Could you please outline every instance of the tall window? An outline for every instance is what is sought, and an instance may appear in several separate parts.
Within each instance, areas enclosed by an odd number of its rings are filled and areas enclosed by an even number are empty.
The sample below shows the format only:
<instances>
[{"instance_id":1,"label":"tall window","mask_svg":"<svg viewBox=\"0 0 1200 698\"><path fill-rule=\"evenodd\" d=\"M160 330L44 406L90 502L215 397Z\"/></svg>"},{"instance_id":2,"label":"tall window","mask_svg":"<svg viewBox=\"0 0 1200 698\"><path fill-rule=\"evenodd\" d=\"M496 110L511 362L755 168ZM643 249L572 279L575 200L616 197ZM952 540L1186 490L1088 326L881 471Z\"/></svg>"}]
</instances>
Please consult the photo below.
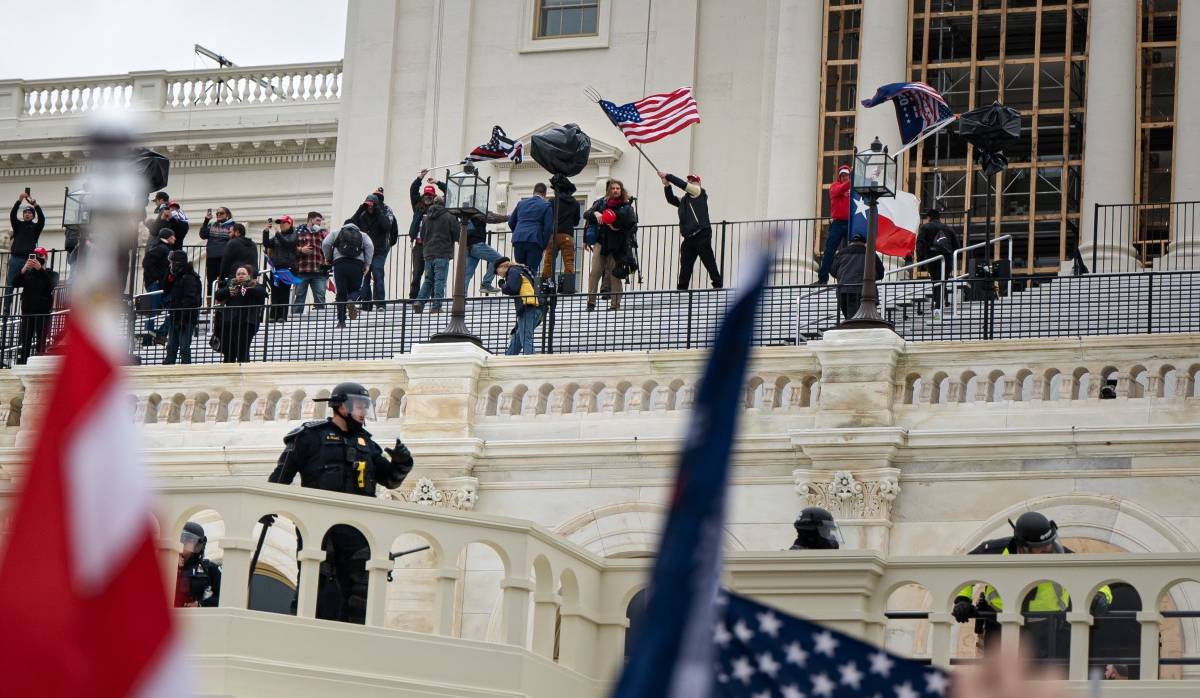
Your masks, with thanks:
<instances>
[{"instance_id":1,"label":"tall window","mask_svg":"<svg viewBox=\"0 0 1200 698\"><path fill-rule=\"evenodd\" d=\"M597 35L599 0L538 0L534 38L549 38Z\"/></svg>"},{"instance_id":2,"label":"tall window","mask_svg":"<svg viewBox=\"0 0 1200 698\"><path fill-rule=\"evenodd\" d=\"M1074 252L1079 233L1087 48L1087 3L1083 0L911 0L912 18L910 76L941 91L955 114L998 101L1022 113L1022 137L1005 151L1010 162L1009 169L995 177L990 203L994 236L1013 235L1014 273L1053 272ZM942 219L957 226L968 243L983 241L986 233L984 221L987 185L973 163L973 149L951 132L953 127L919 144L909 159L907 190L917 195L923 207L937 206L947 212Z\"/></svg>"},{"instance_id":3,"label":"tall window","mask_svg":"<svg viewBox=\"0 0 1200 698\"><path fill-rule=\"evenodd\" d=\"M861 27L862 2L849 0L825 0L825 20L823 34L824 49L821 100L819 179L822 185L819 195L818 207L823 217L830 216L830 206L827 194L828 186L835 180L837 165L850 163L853 153Z\"/></svg>"},{"instance_id":4,"label":"tall window","mask_svg":"<svg viewBox=\"0 0 1200 698\"><path fill-rule=\"evenodd\" d=\"M1165 203L1172 199L1172 173L1173 133L1175 117L1176 60L1178 48L1178 0L1140 0L1139 8L1138 54L1140 58L1137 95L1138 132L1137 191L1136 201L1143 204ZM1166 206L1150 206L1138 209L1138 219L1134 234L1134 245L1140 259L1146 262L1166 252L1166 245L1169 238L1171 209Z\"/></svg>"}]
</instances>

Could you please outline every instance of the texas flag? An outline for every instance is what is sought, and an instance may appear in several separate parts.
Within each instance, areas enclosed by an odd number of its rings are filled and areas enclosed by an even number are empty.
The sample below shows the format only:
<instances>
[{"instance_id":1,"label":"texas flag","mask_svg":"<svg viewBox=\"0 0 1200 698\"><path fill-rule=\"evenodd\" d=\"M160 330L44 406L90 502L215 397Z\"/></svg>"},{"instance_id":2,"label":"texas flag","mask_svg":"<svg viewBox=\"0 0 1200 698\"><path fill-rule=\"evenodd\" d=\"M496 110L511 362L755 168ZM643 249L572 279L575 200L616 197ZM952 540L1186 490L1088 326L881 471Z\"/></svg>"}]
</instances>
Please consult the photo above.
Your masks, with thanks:
<instances>
[{"instance_id":1,"label":"texas flag","mask_svg":"<svg viewBox=\"0 0 1200 698\"><path fill-rule=\"evenodd\" d=\"M876 250L881 253L898 257L906 257L914 252L916 240L916 234L920 221L918 200L912 193L898 191L895 197L879 198L878 203L878 216ZM857 193L851 190L852 213L850 223L850 233L852 237L857 233L866 238L868 229L870 209L867 203L861 199Z\"/></svg>"}]
</instances>

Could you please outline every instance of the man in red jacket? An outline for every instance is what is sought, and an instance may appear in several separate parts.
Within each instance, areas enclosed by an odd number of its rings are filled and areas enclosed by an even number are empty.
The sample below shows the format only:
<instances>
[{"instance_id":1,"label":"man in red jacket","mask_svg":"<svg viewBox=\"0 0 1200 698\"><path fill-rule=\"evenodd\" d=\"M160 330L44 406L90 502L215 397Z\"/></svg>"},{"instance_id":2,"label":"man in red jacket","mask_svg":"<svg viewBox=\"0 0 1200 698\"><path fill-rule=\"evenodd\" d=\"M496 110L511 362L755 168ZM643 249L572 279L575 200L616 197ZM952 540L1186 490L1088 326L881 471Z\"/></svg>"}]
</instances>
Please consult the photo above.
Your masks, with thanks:
<instances>
[{"instance_id":1,"label":"man in red jacket","mask_svg":"<svg viewBox=\"0 0 1200 698\"><path fill-rule=\"evenodd\" d=\"M835 254L847 239L851 180L849 166L844 164L839 166L836 181L830 185L829 194L831 209L831 221L823 252L822 259L816 284L823 285L827 283Z\"/></svg>"}]
</instances>

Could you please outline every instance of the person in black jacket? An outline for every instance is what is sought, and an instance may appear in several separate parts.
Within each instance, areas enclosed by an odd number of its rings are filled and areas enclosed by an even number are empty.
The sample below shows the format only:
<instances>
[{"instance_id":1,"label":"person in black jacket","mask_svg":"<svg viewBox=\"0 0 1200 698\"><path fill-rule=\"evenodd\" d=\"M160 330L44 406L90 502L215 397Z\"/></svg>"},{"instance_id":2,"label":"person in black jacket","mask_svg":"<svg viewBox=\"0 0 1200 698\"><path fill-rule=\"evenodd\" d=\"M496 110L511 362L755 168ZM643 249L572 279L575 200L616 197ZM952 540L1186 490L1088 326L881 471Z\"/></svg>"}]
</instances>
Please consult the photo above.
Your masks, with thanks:
<instances>
[{"instance_id":1,"label":"person in black jacket","mask_svg":"<svg viewBox=\"0 0 1200 698\"><path fill-rule=\"evenodd\" d=\"M249 352L250 346L262 320L262 313L267 297L267 292L255 279L255 266L244 264L236 268L235 275L228 284L218 290L216 297L217 302L225 304L220 313L221 328L219 337L220 349L226 363L244 363L249 361Z\"/></svg>"},{"instance_id":2,"label":"person in black jacket","mask_svg":"<svg viewBox=\"0 0 1200 698\"><path fill-rule=\"evenodd\" d=\"M27 258L14 282L14 286L23 289L21 297L21 321L19 333L19 351L17 363L24 364L31 355L39 355L45 352L52 317L54 289L58 286L58 274L47 266L48 251L39 246Z\"/></svg>"},{"instance_id":3,"label":"person in black jacket","mask_svg":"<svg viewBox=\"0 0 1200 698\"><path fill-rule=\"evenodd\" d=\"M682 240L680 246L680 271L676 290L684 291L689 288L695 260L699 258L709 276L713 289L721 289L723 284L722 277L711 243L712 232L708 208L708 193L702 188L700 175L688 174L686 182L671 174L659 170L658 174L663 185L667 203L677 207ZM686 192L682 200L673 193L672 184Z\"/></svg>"},{"instance_id":4,"label":"person in black jacket","mask_svg":"<svg viewBox=\"0 0 1200 698\"><path fill-rule=\"evenodd\" d=\"M861 232L851 232L850 243L835 254L831 272L838 282L838 302L844 321L853 318L857 312L861 301L862 287L864 275L864 261L866 253L866 245L865 238ZM876 279L882 279L884 274L882 259L876 253Z\"/></svg>"},{"instance_id":5,"label":"person in black jacket","mask_svg":"<svg viewBox=\"0 0 1200 698\"><path fill-rule=\"evenodd\" d=\"M562 287L558 292L575 293L575 228L579 225L581 218L581 207L575 196L576 186L563 175L555 175L550 179L554 194L552 201L555 223L555 229L545 250L541 273L541 279L546 280L552 279L556 253L561 253L563 261Z\"/></svg>"},{"instance_id":6,"label":"person in black jacket","mask_svg":"<svg viewBox=\"0 0 1200 698\"><path fill-rule=\"evenodd\" d=\"M145 324L145 332L143 336L143 346L149 346L155 343L165 344L170 328L170 316L156 329L156 317L164 302L164 284L170 270L168 256L175 241L174 232L170 227L162 227L148 245L142 261L144 290L149 294L145 298L144 307L148 314Z\"/></svg>"},{"instance_id":7,"label":"person in black jacket","mask_svg":"<svg viewBox=\"0 0 1200 698\"><path fill-rule=\"evenodd\" d=\"M594 202L586 214L585 246L592 254L589 273L589 294L587 304L587 311L594 311L596 292L602 278L606 281L610 296L610 310L619 310L621 295L621 282L638 268L633 252L636 246L637 214L630 197L620 180L609 180L606 186L606 196Z\"/></svg>"},{"instance_id":8,"label":"person in black jacket","mask_svg":"<svg viewBox=\"0 0 1200 698\"><path fill-rule=\"evenodd\" d=\"M424 256L421 247L422 242L421 227L426 209L438 198L438 189L444 194L446 190L446 182L436 181L431 177L425 178L430 170L424 168L410 186L410 201L413 212L408 234L411 245L411 261L410 298L414 299L418 297L424 271Z\"/></svg>"},{"instance_id":9,"label":"person in black jacket","mask_svg":"<svg viewBox=\"0 0 1200 698\"><path fill-rule=\"evenodd\" d=\"M222 260L230 238L230 230L234 222L231 211L226 207L217 207L214 220L214 209L208 209L202 223L199 233L200 238L206 241L205 286L206 295L213 293L213 284L221 279Z\"/></svg>"},{"instance_id":10,"label":"person in black jacket","mask_svg":"<svg viewBox=\"0 0 1200 698\"><path fill-rule=\"evenodd\" d=\"M944 297L944 274L952 274L953 253L957 248L954 232L951 228L940 221L940 211L931 208L926 214L927 220L918 229L915 252L919 262L942 257L943 263L932 262L924 267L933 282L933 306L935 319L939 319Z\"/></svg>"},{"instance_id":11,"label":"person in black jacket","mask_svg":"<svg viewBox=\"0 0 1200 698\"><path fill-rule=\"evenodd\" d=\"M499 293L499 289L494 285L495 274L494 263L504 255L488 244L489 233L486 225L506 222L507 216L492 212L471 217L467 223L467 251L466 270L463 281L465 294L467 293L470 281L474 276L479 263L484 262L484 276L480 284L480 292L486 295Z\"/></svg>"},{"instance_id":12,"label":"person in black jacket","mask_svg":"<svg viewBox=\"0 0 1200 698\"><path fill-rule=\"evenodd\" d=\"M431 300L431 313L440 312L449 276L450 263L454 256L454 245L458 241L460 226L459 220L445 209L444 203L439 199L428 207L425 218L421 225L424 240L421 246L425 259L425 264L429 271L422 282L413 311L418 314L423 311L425 301Z\"/></svg>"},{"instance_id":13,"label":"person in black jacket","mask_svg":"<svg viewBox=\"0 0 1200 698\"><path fill-rule=\"evenodd\" d=\"M263 247L272 271L269 277L270 283L270 297L271 307L268 313L268 322L286 321L291 303L292 284L280 276L295 276L297 272L298 246L298 234L294 228L294 222L291 216L285 215L274 221L279 227L272 238L270 226L263 230Z\"/></svg>"},{"instance_id":14,"label":"person in black jacket","mask_svg":"<svg viewBox=\"0 0 1200 698\"><path fill-rule=\"evenodd\" d=\"M164 361L164 365L174 365L178 356L180 364L191 364L191 345L199 319L199 311L204 299L203 286L202 281L184 251L178 250L170 253L169 257L170 271L163 286L166 297L166 306L170 320L170 328L168 333Z\"/></svg>"},{"instance_id":15,"label":"person in black jacket","mask_svg":"<svg viewBox=\"0 0 1200 698\"><path fill-rule=\"evenodd\" d=\"M21 192L10 213L11 234L9 262L6 274L5 287L12 287L18 275L22 273L27 258L38 246L38 240L45 225L45 216L37 202L24 192ZM5 292L4 311L7 313L11 305L12 296Z\"/></svg>"},{"instance_id":16,"label":"person in black jacket","mask_svg":"<svg viewBox=\"0 0 1200 698\"><path fill-rule=\"evenodd\" d=\"M362 233L371 237L374 251L369 271L358 294L363 301L360 307L365 311L371 311L373 307L382 309L386 298L385 275L385 266L390 248L397 243L399 235L394 212L384 202L383 187L379 187L365 199L353 216L344 222L356 224Z\"/></svg>"},{"instance_id":17,"label":"person in black jacket","mask_svg":"<svg viewBox=\"0 0 1200 698\"><path fill-rule=\"evenodd\" d=\"M146 226L152 237L156 235L165 228L170 228L175 234L175 241L172 245L172 250L182 250L184 240L189 230L190 224L177 201L171 200L164 206L159 206L154 215L147 219Z\"/></svg>"},{"instance_id":18,"label":"person in black jacket","mask_svg":"<svg viewBox=\"0 0 1200 698\"><path fill-rule=\"evenodd\" d=\"M254 242L246 238L246 228L240 223L234 223L229 230L230 239L226 246L222 261L220 276L223 283L229 279L236 271L239 266L248 265L252 268L252 275L257 274L258 266L258 249Z\"/></svg>"}]
</instances>

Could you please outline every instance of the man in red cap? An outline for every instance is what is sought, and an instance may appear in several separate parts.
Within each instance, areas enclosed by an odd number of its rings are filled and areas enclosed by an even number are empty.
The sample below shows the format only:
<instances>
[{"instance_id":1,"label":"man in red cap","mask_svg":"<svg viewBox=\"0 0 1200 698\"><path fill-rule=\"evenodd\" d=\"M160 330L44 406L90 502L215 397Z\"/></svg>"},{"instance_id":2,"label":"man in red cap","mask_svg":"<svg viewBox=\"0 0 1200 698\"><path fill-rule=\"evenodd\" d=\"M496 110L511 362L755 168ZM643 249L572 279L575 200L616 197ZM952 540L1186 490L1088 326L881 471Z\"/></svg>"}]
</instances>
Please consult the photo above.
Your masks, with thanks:
<instances>
[{"instance_id":1,"label":"man in red cap","mask_svg":"<svg viewBox=\"0 0 1200 698\"><path fill-rule=\"evenodd\" d=\"M836 181L830 185L829 192L831 221L828 234L824 245L822 259L816 284L821 285L827 284L835 253L847 241L848 221L850 199L851 171L848 165L842 164L838 168Z\"/></svg>"},{"instance_id":2,"label":"man in red cap","mask_svg":"<svg viewBox=\"0 0 1200 698\"><path fill-rule=\"evenodd\" d=\"M713 288L720 289L724 285L711 243L712 233L709 215L707 191L702 188L700 175L688 174L686 182L674 175L659 171L658 175L663 185L667 202L678 209L679 231L682 238L680 246L680 271L676 290L688 290L695 261L699 258L708 274ZM686 192L682 200L676 196L671 188L672 184Z\"/></svg>"},{"instance_id":3,"label":"man in red cap","mask_svg":"<svg viewBox=\"0 0 1200 698\"><path fill-rule=\"evenodd\" d=\"M17 363L24 364L31 355L39 355L45 352L53 305L53 293L58 284L58 274L48 267L48 251L42 247L38 247L29 255L13 285L23 289L21 296L21 320Z\"/></svg>"},{"instance_id":4,"label":"man in red cap","mask_svg":"<svg viewBox=\"0 0 1200 698\"><path fill-rule=\"evenodd\" d=\"M410 298L414 299L418 297L424 271L424 254L422 248L421 224L426 210L439 196L438 189L443 193L447 190L445 182L435 181L433 177L427 177L429 170L424 168L410 185L410 198L413 214L409 229L409 236L411 244L411 263Z\"/></svg>"},{"instance_id":5,"label":"man in red cap","mask_svg":"<svg viewBox=\"0 0 1200 698\"><path fill-rule=\"evenodd\" d=\"M272 271L270 277L270 309L268 313L268 322L281 322L287 320L291 303L292 287L290 280L298 273L297 266L299 238L291 216L283 215L273 221L268 218L268 227L263 230L263 248ZM279 226L272 236L272 224Z\"/></svg>"}]
</instances>

